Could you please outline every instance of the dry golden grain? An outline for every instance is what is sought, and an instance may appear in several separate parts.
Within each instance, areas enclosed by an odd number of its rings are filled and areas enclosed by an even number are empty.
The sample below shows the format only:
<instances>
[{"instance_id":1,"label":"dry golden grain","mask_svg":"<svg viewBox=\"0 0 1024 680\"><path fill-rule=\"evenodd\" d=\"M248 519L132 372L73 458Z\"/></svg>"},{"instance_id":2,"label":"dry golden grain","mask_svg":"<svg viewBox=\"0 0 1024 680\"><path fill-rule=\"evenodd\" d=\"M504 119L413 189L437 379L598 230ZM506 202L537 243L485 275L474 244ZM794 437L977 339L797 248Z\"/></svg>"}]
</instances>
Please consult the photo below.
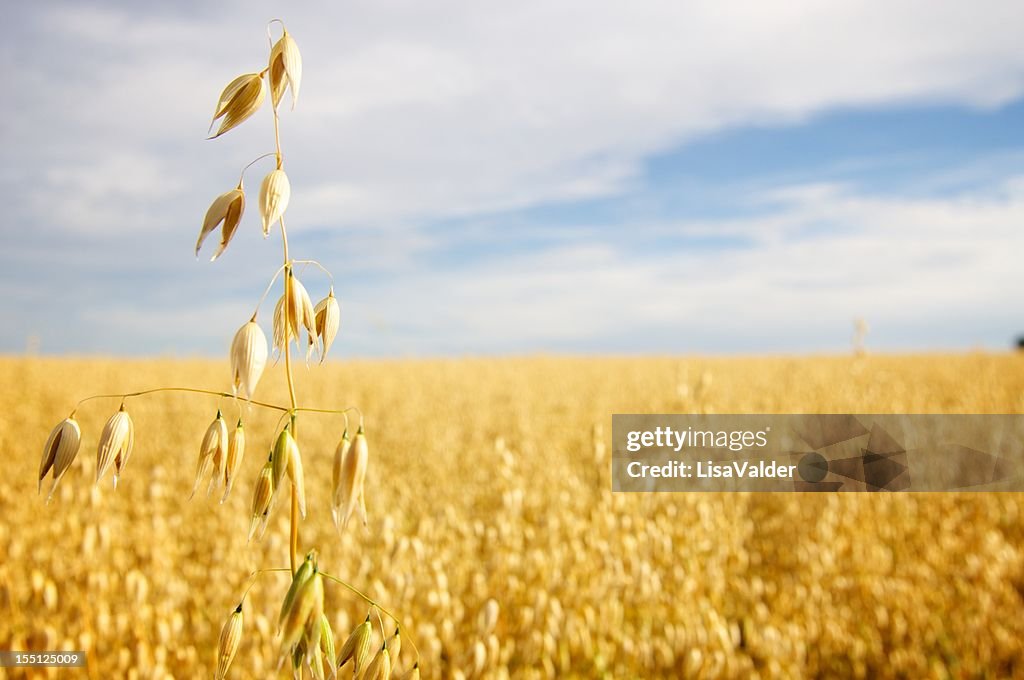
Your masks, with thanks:
<instances>
[{"instance_id":1,"label":"dry golden grain","mask_svg":"<svg viewBox=\"0 0 1024 680\"><path fill-rule=\"evenodd\" d=\"M391 671L391 663L389 651L385 644L377 653L367 668L363 678L366 680L386 680L390 677Z\"/></svg>"},{"instance_id":2,"label":"dry golden grain","mask_svg":"<svg viewBox=\"0 0 1024 680\"><path fill-rule=\"evenodd\" d=\"M334 295L333 286L329 289L329 295L318 303L314 309L314 321L315 335L319 338L320 346L320 362L322 363L335 339L340 325L340 310L338 302ZM313 349L315 343L312 336L309 341L309 352Z\"/></svg>"},{"instance_id":3,"label":"dry golden grain","mask_svg":"<svg viewBox=\"0 0 1024 680\"><path fill-rule=\"evenodd\" d=\"M284 30L281 38L273 45L270 56L269 65L270 86L273 106L277 108L283 95L286 86L292 91L292 109L294 110L300 89L302 70L302 61L297 45L288 32Z\"/></svg>"},{"instance_id":4,"label":"dry golden grain","mask_svg":"<svg viewBox=\"0 0 1024 680\"><path fill-rule=\"evenodd\" d=\"M220 473L223 467L227 452L228 442L228 433L226 423L220 410L218 410L215 419L208 427L201 442L196 471L196 476L190 498L194 496L203 478L212 466L213 473L207 495L221 478Z\"/></svg>"},{"instance_id":5,"label":"dry golden grain","mask_svg":"<svg viewBox=\"0 0 1024 680\"><path fill-rule=\"evenodd\" d=\"M68 417L53 428L44 447L39 469L38 486L38 491L41 491L42 481L52 468L53 474L53 483L47 499L52 498L53 493L62 477L77 455L81 442L81 434L79 425L74 418Z\"/></svg>"},{"instance_id":6,"label":"dry golden grain","mask_svg":"<svg viewBox=\"0 0 1024 680\"><path fill-rule=\"evenodd\" d=\"M420 680L419 662L416 662L406 673L401 676L401 680Z\"/></svg>"},{"instance_id":7,"label":"dry golden grain","mask_svg":"<svg viewBox=\"0 0 1024 680\"><path fill-rule=\"evenodd\" d=\"M255 485L251 509L251 519L248 540L251 541L261 523L265 527L273 494L273 469L272 464L269 460L262 468Z\"/></svg>"},{"instance_id":8,"label":"dry golden grain","mask_svg":"<svg viewBox=\"0 0 1024 680\"><path fill-rule=\"evenodd\" d=\"M288 206L291 191L289 180L283 169L277 168L266 175L261 184L259 195L259 206L262 219L264 236L268 236L271 226L283 216Z\"/></svg>"},{"instance_id":9,"label":"dry golden grain","mask_svg":"<svg viewBox=\"0 0 1024 680\"><path fill-rule=\"evenodd\" d=\"M222 629L218 645L216 679L222 680L226 677L229 667L239 648L243 629L243 617L242 606L241 602L229 617Z\"/></svg>"},{"instance_id":10,"label":"dry golden grain","mask_svg":"<svg viewBox=\"0 0 1024 680\"><path fill-rule=\"evenodd\" d=\"M343 465L346 454L351 443L346 429L343 433L342 437L337 446L334 457L332 469L332 485L331 489L332 507L332 512L336 502L334 499L338 497L339 491L339 487L343 474ZM336 517L335 521L336 525L338 521Z\"/></svg>"},{"instance_id":11,"label":"dry golden grain","mask_svg":"<svg viewBox=\"0 0 1024 680\"><path fill-rule=\"evenodd\" d=\"M364 496L364 486L368 463L368 446L363 427L360 426L352 443L344 457L342 465L341 476L332 501L332 513L337 527L341 530L346 528L352 516L359 510L364 526L367 521Z\"/></svg>"},{"instance_id":12,"label":"dry golden grain","mask_svg":"<svg viewBox=\"0 0 1024 680\"><path fill-rule=\"evenodd\" d=\"M207 212L195 248L195 253L197 257L206 238L219 224L223 223L222 232L219 246L212 256L210 261L215 261L224 251L237 230L245 207L245 194L241 180L236 188L222 194L214 199Z\"/></svg>"},{"instance_id":13,"label":"dry golden grain","mask_svg":"<svg viewBox=\"0 0 1024 680\"><path fill-rule=\"evenodd\" d=\"M402 638L400 628L396 626L394 633L387 641L387 645L390 660L393 665L397 665L402 647Z\"/></svg>"},{"instance_id":14,"label":"dry golden grain","mask_svg":"<svg viewBox=\"0 0 1024 680\"><path fill-rule=\"evenodd\" d=\"M273 347L276 352L280 353L286 350L286 346L288 341L288 335L287 328L285 324L284 311L285 296L283 293L276 303L273 318Z\"/></svg>"},{"instance_id":15,"label":"dry golden grain","mask_svg":"<svg viewBox=\"0 0 1024 680\"><path fill-rule=\"evenodd\" d=\"M291 479L296 491L297 499L300 513L303 518L306 516L306 500L304 474L300 451L296 442L290 448L287 469L287 474Z\"/></svg>"},{"instance_id":16,"label":"dry golden grain","mask_svg":"<svg viewBox=\"0 0 1024 680\"><path fill-rule=\"evenodd\" d=\"M362 624L353 629L343 645L337 656L337 661L339 669L351 661L353 665L353 675L358 677L365 668L370 656L372 633L372 625L369 614Z\"/></svg>"},{"instance_id":17,"label":"dry golden grain","mask_svg":"<svg viewBox=\"0 0 1024 680\"><path fill-rule=\"evenodd\" d=\"M268 354L267 340L254 315L249 321L239 328L233 339L230 354L233 390L235 394L241 393L244 398L251 400L265 367Z\"/></svg>"},{"instance_id":18,"label":"dry golden grain","mask_svg":"<svg viewBox=\"0 0 1024 680\"><path fill-rule=\"evenodd\" d=\"M211 127L216 120L223 117L222 123L217 132L211 139L221 136L246 120L258 110L265 98L265 90L262 77L257 73L250 73L237 77L222 91L215 114L211 123Z\"/></svg>"},{"instance_id":19,"label":"dry golden grain","mask_svg":"<svg viewBox=\"0 0 1024 680\"><path fill-rule=\"evenodd\" d=\"M300 325L305 329L312 342L316 343L315 317L311 300L304 286L289 268L287 291L287 305L288 323L293 337L298 341L300 329Z\"/></svg>"},{"instance_id":20,"label":"dry golden grain","mask_svg":"<svg viewBox=\"0 0 1024 680\"><path fill-rule=\"evenodd\" d=\"M97 450L97 460L96 483L98 484L109 468L116 464L114 479L114 487L116 488L119 475L132 451L134 440L134 425L129 415L122 404L119 411L108 419L101 434Z\"/></svg>"},{"instance_id":21,"label":"dry golden grain","mask_svg":"<svg viewBox=\"0 0 1024 680\"><path fill-rule=\"evenodd\" d=\"M235 430L231 433L228 444L228 448L227 459L225 467L225 491L220 503L225 502L229 495L242 463L244 457L245 447L245 433L242 421L239 418Z\"/></svg>"}]
</instances>

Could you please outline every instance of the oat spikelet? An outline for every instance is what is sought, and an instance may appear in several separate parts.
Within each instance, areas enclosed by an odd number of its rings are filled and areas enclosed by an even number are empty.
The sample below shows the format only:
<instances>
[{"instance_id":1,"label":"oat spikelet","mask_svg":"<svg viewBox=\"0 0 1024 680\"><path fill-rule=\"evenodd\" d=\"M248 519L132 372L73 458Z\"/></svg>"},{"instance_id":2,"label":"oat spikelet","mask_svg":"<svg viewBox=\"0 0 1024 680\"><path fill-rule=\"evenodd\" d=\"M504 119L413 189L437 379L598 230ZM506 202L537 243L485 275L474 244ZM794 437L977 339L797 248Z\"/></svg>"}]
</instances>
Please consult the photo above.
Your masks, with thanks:
<instances>
[{"instance_id":1,"label":"oat spikelet","mask_svg":"<svg viewBox=\"0 0 1024 680\"><path fill-rule=\"evenodd\" d=\"M322 628L320 624L320 620L323 615L322 575L318 574L316 575L321 581L321 597L314 601L314 606L307 620L304 628L303 645L306 651L307 662L313 670L314 663L321 660L321 655L320 645L322 633ZM322 667L320 669L321 675L317 677L323 680Z\"/></svg>"},{"instance_id":2,"label":"oat spikelet","mask_svg":"<svg viewBox=\"0 0 1024 680\"><path fill-rule=\"evenodd\" d=\"M293 455L293 450L297 451L297 445L290 431L290 424L287 424L278 436L272 454L272 459L273 479L275 494L281 486L288 469L290 460Z\"/></svg>"},{"instance_id":3,"label":"oat spikelet","mask_svg":"<svg viewBox=\"0 0 1024 680\"><path fill-rule=\"evenodd\" d=\"M420 676L419 665L418 661L414 663L413 667L401 676L401 680L420 680Z\"/></svg>"},{"instance_id":4,"label":"oat spikelet","mask_svg":"<svg viewBox=\"0 0 1024 680\"><path fill-rule=\"evenodd\" d=\"M283 169L277 168L266 175L261 185L259 196L259 203L263 224L263 232L265 237L269 235L270 227L281 218L287 209L290 198L290 184L287 176Z\"/></svg>"},{"instance_id":5,"label":"oat spikelet","mask_svg":"<svg viewBox=\"0 0 1024 680\"><path fill-rule=\"evenodd\" d=\"M392 636L388 639L387 644L390 660L393 664L397 664L402 646L402 638L400 628L397 626Z\"/></svg>"},{"instance_id":6,"label":"oat spikelet","mask_svg":"<svg viewBox=\"0 0 1024 680\"><path fill-rule=\"evenodd\" d=\"M330 674L332 677L336 674L337 658L333 631L326 615L321 613L319 624L320 628L320 651L323 657L324 664L331 670Z\"/></svg>"},{"instance_id":7,"label":"oat spikelet","mask_svg":"<svg viewBox=\"0 0 1024 680\"><path fill-rule=\"evenodd\" d=\"M300 586L293 599L282 624L282 653L297 644L302 637L306 626L312 615L319 617L323 607L324 590L321 576L314 566L311 576Z\"/></svg>"},{"instance_id":8,"label":"oat spikelet","mask_svg":"<svg viewBox=\"0 0 1024 680\"><path fill-rule=\"evenodd\" d=\"M334 295L333 286L331 286L328 297L319 302L314 309L314 326L316 336L319 340L321 349L319 362L323 362L337 334L340 324L340 308L337 300ZM310 350L315 345L312 336L309 342Z\"/></svg>"},{"instance_id":9,"label":"oat spikelet","mask_svg":"<svg viewBox=\"0 0 1024 680\"><path fill-rule=\"evenodd\" d=\"M58 483L73 461L79 451L81 440L80 428L75 418L69 417L57 424L52 431L44 447L39 470L38 491L41 491L42 480L52 469L54 480L48 498L52 498L53 493Z\"/></svg>"},{"instance_id":10,"label":"oat spikelet","mask_svg":"<svg viewBox=\"0 0 1024 680\"><path fill-rule=\"evenodd\" d=\"M289 447L287 466L287 473L295 487L299 509L301 515L304 519L306 515L306 499L304 481L304 475L299 447L293 437L292 441L294 445Z\"/></svg>"},{"instance_id":11,"label":"oat spikelet","mask_svg":"<svg viewBox=\"0 0 1024 680\"><path fill-rule=\"evenodd\" d=\"M351 444L347 428L343 433L342 437L336 448L332 469L331 505L332 515L336 526L340 531L340 522L341 518L340 507L337 500L339 497L339 488L343 475L344 463L345 457Z\"/></svg>"},{"instance_id":12,"label":"oat spikelet","mask_svg":"<svg viewBox=\"0 0 1024 680\"><path fill-rule=\"evenodd\" d=\"M284 311L285 295L282 294L275 306L273 321L273 347L278 356L287 349L288 333L284 319Z\"/></svg>"},{"instance_id":13,"label":"oat spikelet","mask_svg":"<svg viewBox=\"0 0 1024 680\"><path fill-rule=\"evenodd\" d=\"M272 464L269 460L263 467L256 482L251 507L251 520L248 540L251 541L261 523L265 526L265 521L268 515L273 492L273 481Z\"/></svg>"},{"instance_id":14,"label":"oat spikelet","mask_svg":"<svg viewBox=\"0 0 1024 680\"><path fill-rule=\"evenodd\" d=\"M227 425L219 409L216 417L207 430L201 443L197 465L196 476L190 498L194 496L203 478L212 465L214 472L208 492L212 489L219 476L218 473L222 468L227 453L228 439Z\"/></svg>"},{"instance_id":15,"label":"oat spikelet","mask_svg":"<svg viewBox=\"0 0 1024 680\"><path fill-rule=\"evenodd\" d=\"M279 625L283 625L285 620L292 608L298 594L302 589L307 581L311 578L316 568L316 551L311 551L306 555L302 564L293 576L293 579L284 599L279 615Z\"/></svg>"},{"instance_id":16,"label":"oat spikelet","mask_svg":"<svg viewBox=\"0 0 1024 680\"><path fill-rule=\"evenodd\" d=\"M313 647L307 640L307 649L312 649L317 651L308 651L306 654L308 664L314 680L326 680L324 670L324 666L323 657L319 650L319 646Z\"/></svg>"},{"instance_id":17,"label":"oat spikelet","mask_svg":"<svg viewBox=\"0 0 1024 680\"><path fill-rule=\"evenodd\" d=\"M346 528L353 515L359 510L364 526L367 521L365 509L364 492L364 485L368 461L368 445L361 425L351 445L345 455L342 465L341 475L333 501L333 506L336 510L336 523L340 520L342 530Z\"/></svg>"},{"instance_id":18,"label":"oat spikelet","mask_svg":"<svg viewBox=\"0 0 1024 680\"><path fill-rule=\"evenodd\" d=\"M315 315L313 305L306 289L296 276L289 270L287 285L287 305L288 324L291 334L298 342L300 330L300 325L306 330L311 342L315 342L316 333L315 324Z\"/></svg>"},{"instance_id":19,"label":"oat spikelet","mask_svg":"<svg viewBox=\"0 0 1024 680\"><path fill-rule=\"evenodd\" d=\"M225 469L225 491L220 503L225 502L229 495L244 457L245 445L245 433L242 421L243 420L239 419L235 429L229 437L227 459Z\"/></svg>"},{"instance_id":20,"label":"oat spikelet","mask_svg":"<svg viewBox=\"0 0 1024 680\"><path fill-rule=\"evenodd\" d=\"M195 253L197 257L206 238L219 224L223 223L220 244L210 260L215 261L224 251L237 230L245 208L245 194L241 180L236 188L222 194L214 199L207 212L196 244Z\"/></svg>"},{"instance_id":21,"label":"oat spikelet","mask_svg":"<svg viewBox=\"0 0 1024 680\"><path fill-rule=\"evenodd\" d=\"M114 485L116 489L118 477L132 451L134 440L134 424L122 404L119 411L107 421L101 434L97 450L97 461L96 484L100 481L110 467L116 463Z\"/></svg>"},{"instance_id":22,"label":"oat spikelet","mask_svg":"<svg viewBox=\"0 0 1024 680\"><path fill-rule=\"evenodd\" d=\"M216 679L223 680L227 675L228 670L238 650L242 636L243 622L242 604L240 603L230 616L222 629L218 645Z\"/></svg>"},{"instance_id":23,"label":"oat spikelet","mask_svg":"<svg viewBox=\"0 0 1024 680\"><path fill-rule=\"evenodd\" d=\"M385 644L375 656L363 676L364 680L386 680L390 677L391 671L391 666L390 653Z\"/></svg>"},{"instance_id":24,"label":"oat spikelet","mask_svg":"<svg viewBox=\"0 0 1024 680\"><path fill-rule=\"evenodd\" d=\"M263 102L266 94L262 77L258 73L242 74L235 79L222 91L215 114L211 123L211 129L214 122L223 117L221 124L217 132L211 139L221 136L243 122L257 111Z\"/></svg>"},{"instance_id":25,"label":"oat spikelet","mask_svg":"<svg viewBox=\"0 0 1024 680\"><path fill-rule=\"evenodd\" d=\"M337 661L339 668L351 661L353 665L353 674L356 678L361 674L370 658L372 630L369 614L363 623L353 629L343 645L337 656Z\"/></svg>"},{"instance_id":26,"label":"oat spikelet","mask_svg":"<svg viewBox=\"0 0 1024 680\"><path fill-rule=\"evenodd\" d=\"M295 108L300 88L302 71L302 61L297 45L288 32L284 29L282 37L272 46L269 62L270 87L273 107L277 108L283 96L286 86L292 91L292 110Z\"/></svg>"},{"instance_id":27,"label":"oat spikelet","mask_svg":"<svg viewBox=\"0 0 1024 680\"><path fill-rule=\"evenodd\" d=\"M266 365L268 350L266 337L256 320L255 315L237 331L232 342L230 354L233 390L235 394L241 393L245 399L251 400Z\"/></svg>"}]
</instances>

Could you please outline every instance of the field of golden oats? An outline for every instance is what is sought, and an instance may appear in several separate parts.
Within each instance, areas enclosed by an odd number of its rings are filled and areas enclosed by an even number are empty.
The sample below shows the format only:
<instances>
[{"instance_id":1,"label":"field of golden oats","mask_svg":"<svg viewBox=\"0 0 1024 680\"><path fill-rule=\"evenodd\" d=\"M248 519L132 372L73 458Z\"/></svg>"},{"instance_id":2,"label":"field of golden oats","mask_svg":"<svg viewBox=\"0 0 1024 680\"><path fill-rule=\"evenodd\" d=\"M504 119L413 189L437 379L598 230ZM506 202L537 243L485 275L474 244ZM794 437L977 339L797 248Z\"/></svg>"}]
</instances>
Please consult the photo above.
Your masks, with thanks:
<instances>
[{"instance_id":1,"label":"field of golden oats","mask_svg":"<svg viewBox=\"0 0 1024 680\"><path fill-rule=\"evenodd\" d=\"M333 407L357 405L364 411L371 452L366 494L370 526L337 536L328 507L332 456L343 426L339 417L302 416L299 427L310 510L300 533L300 548L319 547L321 566L361 589L397 614L420 651L423 677L499 678L504 677L1024 677L1024 498L1016 494L612 495L609 477L612 412L934 412L995 413L1024 411L1024 353L802 358L532 358L345 362L297 375L300 402ZM219 404L231 420L238 414L230 400L171 393L127 400L136 429L135 450L115 491L108 478L95 489L96 441L118 400L94 401L77 412L84 439L81 452L50 505L36 491L40 452L51 428L84 396L173 384L222 389L229 385L226 363L201 360L83 360L0 357L5 388L0 396L0 649L85 649L91 678L211 678L218 635L253 568L287 565L287 513L278 508L262 542L246 544L252 488L275 433L276 414L245 412L248 445L240 480L224 505L201 494L189 501L200 440ZM248 596L243 640L229 678L275 677L277 612L289 583L279 574L266 574ZM327 608L339 637L365 618L368 606L340 587L327 586ZM265 376L260 399L286 401L281 369ZM408 641L397 662L397 677L413 663Z\"/></svg>"}]
</instances>

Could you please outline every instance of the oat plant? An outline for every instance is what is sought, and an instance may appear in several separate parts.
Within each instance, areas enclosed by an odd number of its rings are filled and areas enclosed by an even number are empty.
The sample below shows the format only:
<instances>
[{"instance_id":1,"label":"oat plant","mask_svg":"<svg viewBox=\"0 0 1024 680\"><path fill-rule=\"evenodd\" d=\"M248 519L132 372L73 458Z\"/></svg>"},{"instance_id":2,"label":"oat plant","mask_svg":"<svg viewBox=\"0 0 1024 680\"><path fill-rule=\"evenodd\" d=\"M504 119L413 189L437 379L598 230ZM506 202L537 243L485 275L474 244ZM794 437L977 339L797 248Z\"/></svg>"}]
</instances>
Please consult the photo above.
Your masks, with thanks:
<instances>
[{"instance_id":1,"label":"oat plant","mask_svg":"<svg viewBox=\"0 0 1024 680\"><path fill-rule=\"evenodd\" d=\"M210 260L221 257L243 221L247 198L243 179L246 171L263 160L273 159L274 167L263 177L257 199L264 238L278 226L284 256L250 318L238 329L230 345L230 391L164 386L126 393L93 395L78 402L69 416L54 428L44 447L39 470L39 490L48 475L52 476L48 502L79 451L82 439L75 413L89 401L119 400L119 408L106 423L98 442L95 481L98 485L110 471L115 489L133 451L135 428L127 405L129 400L163 392L182 392L233 399L240 416L232 429L219 408L200 443L192 497L205 485L207 495L222 491L221 502L227 499L237 478L247 444L242 416L254 407L279 414L278 433L269 447L271 454L254 481L248 540L260 540L276 507L283 503L290 513L288 567L270 567L252 572L240 587L241 597L224 622L215 656L216 678L226 677L244 635L245 598L263 576L289 574L290 583L279 612L280 669L287 662L295 677L303 677L305 667L313 678L356 677L376 680L391 677L395 669L406 666L404 677L419 678L419 655L413 643L404 665L400 659L404 626L394 615L352 585L322 569L314 546L300 558L299 525L307 513L303 464L299 433L300 416L342 418L345 426L333 458L331 513L339 533L356 518L365 526L367 519L364 486L370 456L363 416L355 406L339 409L299 406L293 372L293 348L323 363L339 331L340 309L329 270L317 261L292 259L284 220L292 192L282 153L279 108L288 90L293 111L297 102L302 78L302 59L296 43L279 19L268 23L269 58L265 68L236 77L220 93L210 127L214 140L250 119L264 104L269 90L275 149L244 165L236 186L215 197L206 214L195 247L197 257L209 235L220 228L220 240ZM259 310L280 281L281 293L272 313L272 349L277 358L283 360L289 400L287 406L253 399L270 354L267 338L259 322ZM368 604L366 620L338 641L324 611L324 591L327 586L341 586ZM295 265L312 266L330 281L328 295L314 306ZM272 36L274 24L280 24L281 35L275 42ZM355 433L349 435L350 413L355 419Z\"/></svg>"}]
</instances>

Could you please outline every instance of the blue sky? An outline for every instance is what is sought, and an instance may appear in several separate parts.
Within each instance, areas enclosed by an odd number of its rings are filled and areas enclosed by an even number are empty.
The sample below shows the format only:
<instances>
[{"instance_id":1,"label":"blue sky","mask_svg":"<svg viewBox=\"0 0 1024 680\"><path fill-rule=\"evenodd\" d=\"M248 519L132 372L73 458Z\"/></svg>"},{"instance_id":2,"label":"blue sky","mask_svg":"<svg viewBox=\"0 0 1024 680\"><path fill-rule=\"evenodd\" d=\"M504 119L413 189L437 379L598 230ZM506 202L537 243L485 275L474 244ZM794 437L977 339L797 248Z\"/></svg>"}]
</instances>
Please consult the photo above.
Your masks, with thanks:
<instances>
[{"instance_id":1,"label":"blue sky","mask_svg":"<svg viewBox=\"0 0 1024 680\"><path fill-rule=\"evenodd\" d=\"M282 136L293 195L288 217L294 257L318 259L333 271L343 313L337 356L409 356L535 353L730 353L846 351L858 316L870 323L869 346L879 350L1005 348L1024 327L1024 50L1017 31L1024 18L1020 2L595 3L582 1L491 6L467 2L305 3L283 16L304 55L304 77L298 107L282 113ZM7 92L0 132L5 149L0 191L6 210L0 255L0 352L21 352L32 339L44 353L223 355L235 329L247 319L280 258L280 243L261 237L255 199L263 164L245 175L251 200L239 234L217 263L191 256L201 220L212 197L234 186L239 168L274 146L269 109L217 141L203 138L222 85L265 61L264 22L282 10L275 2L155 7L139 3L37 3L13 9L1 61ZM325 295L328 282L313 269L301 273L313 297Z\"/></svg>"}]
</instances>

